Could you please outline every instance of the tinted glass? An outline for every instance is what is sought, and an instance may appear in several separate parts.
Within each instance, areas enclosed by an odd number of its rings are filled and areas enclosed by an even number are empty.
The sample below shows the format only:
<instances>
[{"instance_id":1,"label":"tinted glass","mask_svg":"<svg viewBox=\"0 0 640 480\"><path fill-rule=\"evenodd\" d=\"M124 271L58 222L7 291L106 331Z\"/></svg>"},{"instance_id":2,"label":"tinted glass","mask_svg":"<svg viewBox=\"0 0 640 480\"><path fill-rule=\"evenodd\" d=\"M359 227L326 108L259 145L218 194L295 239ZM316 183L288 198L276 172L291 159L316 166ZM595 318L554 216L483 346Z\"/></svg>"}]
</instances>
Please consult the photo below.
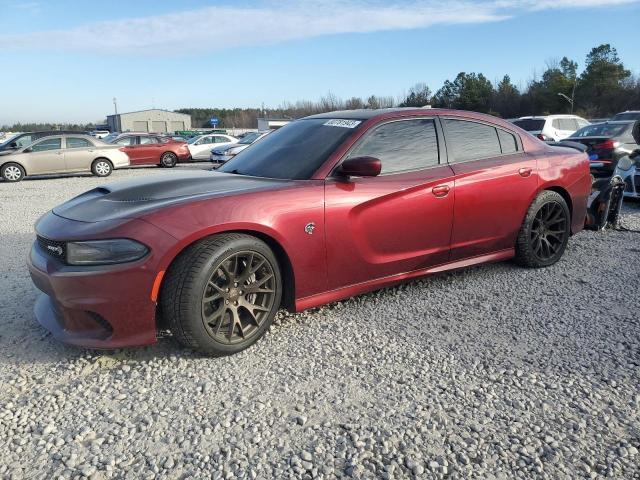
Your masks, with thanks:
<instances>
[{"instance_id":1,"label":"tinted glass","mask_svg":"<svg viewBox=\"0 0 640 480\"><path fill-rule=\"evenodd\" d=\"M67 149L68 148L85 148L93 146L87 139L72 137L67 137L66 142Z\"/></svg>"},{"instance_id":2,"label":"tinted glass","mask_svg":"<svg viewBox=\"0 0 640 480\"><path fill-rule=\"evenodd\" d=\"M505 154L513 153L518 151L518 145L516 139L514 135L504 130L498 129L497 130L500 144L502 153Z\"/></svg>"},{"instance_id":3,"label":"tinted glass","mask_svg":"<svg viewBox=\"0 0 640 480\"><path fill-rule=\"evenodd\" d=\"M570 138L595 137L612 137L619 136L632 124L630 123L618 123L614 124L610 123L602 123L589 125L573 133Z\"/></svg>"},{"instance_id":4,"label":"tinted glass","mask_svg":"<svg viewBox=\"0 0 640 480\"><path fill-rule=\"evenodd\" d=\"M445 119L447 149L452 153L453 161L458 162L491 157L499 155L502 153L497 133L496 128L488 125L467 121Z\"/></svg>"},{"instance_id":5,"label":"tinted glass","mask_svg":"<svg viewBox=\"0 0 640 480\"><path fill-rule=\"evenodd\" d=\"M159 139L158 139L155 137L151 137L141 136L140 139L140 143L141 145L148 144L155 144L160 143Z\"/></svg>"},{"instance_id":6,"label":"tinted glass","mask_svg":"<svg viewBox=\"0 0 640 480\"><path fill-rule=\"evenodd\" d=\"M281 128L267 135L244 150L218 170L222 171L264 177L286 179L309 179L335 150L348 137L356 131L361 122L354 128L348 128L341 126L326 125L329 119L304 119L292 122Z\"/></svg>"},{"instance_id":7,"label":"tinted glass","mask_svg":"<svg viewBox=\"0 0 640 480\"><path fill-rule=\"evenodd\" d=\"M127 146L134 145L135 143L135 137L129 136L118 139L116 142L113 142L118 145Z\"/></svg>"},{"instance_id":8,"label":"tinted glass","mask_svg":"<svg viewBox=\"0 0 640 480\"><path fill-rule=\"evenodd\" d=\"M514 124L523 129L530 132L533 131L541 131L544 127L546 119L521 119L513 122Z\"/></svg>"},{"instance_id":9,"label":"tinted glass","mask_svg":"<svg viewBox=\"0 0 640 480\"><path fill-rule=\"evenodd\" d=\"M230 140L228 138L220 136L215 136L217 137L213 137L214 143L228 143Z\"/></svg>"},{"instance_id":10,"label":"tinted glass","mask_svg":"<svg viewBox=\"0 0 640 480\"><path fill-rule=\"evenodd\" d=\"M54 138L50 139L46 139L38 143L34 144L31 148L34 152L44 151L60 149L61 147L61 138Z\"/></svg>"},{"instance_id":11,"label":"tinted glass","mask_svg":"<svg viewBox=\"0 0 640 480\"><path fill-rule=\"evenodd\" d=\"M260 133L250 133L246 135L238 142L241 144L250 144L252 143L260 137Z\"/></svg>"},{"instance_id":12,"label":"tinted glass","mask_svg":"<svg viewBox=\"0 0 640 480\"><path fill-rule=\"evenodd\" d=\"M375 128L365 136L349 154L349 158L364 156L371 156L381 160L382 166L381 174L386 174L419 169L437 165L439 161L437 137L434 121L430 119L415 119L391 122Z\"/></svg>"}]
</instances>

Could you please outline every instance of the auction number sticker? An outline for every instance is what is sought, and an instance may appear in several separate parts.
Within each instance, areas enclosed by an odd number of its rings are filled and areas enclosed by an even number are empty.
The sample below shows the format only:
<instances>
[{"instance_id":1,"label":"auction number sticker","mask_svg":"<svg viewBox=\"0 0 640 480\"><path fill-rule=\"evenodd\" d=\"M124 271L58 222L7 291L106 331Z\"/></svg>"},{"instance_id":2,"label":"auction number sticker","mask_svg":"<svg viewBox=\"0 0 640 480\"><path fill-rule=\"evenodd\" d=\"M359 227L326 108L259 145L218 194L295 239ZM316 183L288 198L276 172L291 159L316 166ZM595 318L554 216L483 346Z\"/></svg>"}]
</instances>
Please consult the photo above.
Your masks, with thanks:
<instances>
[{"instance_id":1,"label":"auction number sticker","mask_svg":"<svg viewBox=\"0 0 640 480\"><path fill-rule=\"evenodd\" d=\"M346 128L354 128L362 122L358 120L331 119L322 125L339 127Z\"/></svg>"}]
</instances>

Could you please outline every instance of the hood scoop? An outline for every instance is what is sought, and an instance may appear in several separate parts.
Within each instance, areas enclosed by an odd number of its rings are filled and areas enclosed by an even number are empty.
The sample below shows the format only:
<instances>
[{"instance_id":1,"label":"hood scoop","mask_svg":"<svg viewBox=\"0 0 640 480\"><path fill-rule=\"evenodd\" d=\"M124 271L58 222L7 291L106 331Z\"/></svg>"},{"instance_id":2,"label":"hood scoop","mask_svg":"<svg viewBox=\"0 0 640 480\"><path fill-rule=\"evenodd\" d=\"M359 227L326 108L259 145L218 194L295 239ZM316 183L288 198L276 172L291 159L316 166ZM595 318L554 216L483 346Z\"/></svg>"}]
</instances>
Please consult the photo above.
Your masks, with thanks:
<instances>
[{"instance_id":1,"label":"hood scoop","mask_svg":"<svg viewBox=\"0 0 640 480\"><path fill-rule=\"evenodd\" d=\"M167 174L104 185L84 193L54 208L53 211L56 215L78 221L91 222L137 217L153 209L180 202L263 190L281 187L292 182L286 180L282 180L243 176L217 172L197 170L188 172Z\"/></svg>"}]
</instances>

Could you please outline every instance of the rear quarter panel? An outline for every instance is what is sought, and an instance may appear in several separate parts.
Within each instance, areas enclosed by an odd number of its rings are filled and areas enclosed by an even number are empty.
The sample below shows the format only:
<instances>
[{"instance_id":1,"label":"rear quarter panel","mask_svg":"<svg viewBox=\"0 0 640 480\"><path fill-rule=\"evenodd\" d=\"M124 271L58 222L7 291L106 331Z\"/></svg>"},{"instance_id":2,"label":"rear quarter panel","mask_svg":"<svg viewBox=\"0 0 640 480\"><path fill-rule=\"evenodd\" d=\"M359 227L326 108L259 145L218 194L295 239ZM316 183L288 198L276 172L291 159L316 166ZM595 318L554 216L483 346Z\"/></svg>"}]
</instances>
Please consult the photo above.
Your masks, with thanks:
<instances>
[{"instance_id":1,"label":"rear quarter panel","mask_svg":"<svg viewBox=\"0 0 640 480\"><path fill-rule=\"evenodd\" d=\"M559 188L567 192L571 200L570 208L572 213L571 232L575 234L583 229L587 210L587 200L591 190L591 180L588 157L585 153L581 153L569 148L555 147L550 147L542 151L538 159L539 179L539 190Z\"/></svg>"}]
</instances>

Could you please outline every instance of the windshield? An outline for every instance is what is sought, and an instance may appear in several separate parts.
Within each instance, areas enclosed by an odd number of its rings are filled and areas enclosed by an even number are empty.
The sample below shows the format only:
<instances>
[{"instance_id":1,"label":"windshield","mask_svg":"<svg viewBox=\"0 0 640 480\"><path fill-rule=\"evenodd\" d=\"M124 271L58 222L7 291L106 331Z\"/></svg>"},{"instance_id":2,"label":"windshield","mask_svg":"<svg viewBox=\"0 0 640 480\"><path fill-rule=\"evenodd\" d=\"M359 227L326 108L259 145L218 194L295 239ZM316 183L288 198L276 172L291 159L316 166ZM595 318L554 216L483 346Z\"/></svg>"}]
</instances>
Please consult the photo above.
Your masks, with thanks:
<instances>
[{"instance_id":1,"label":"windshield","mask_svg":"<svg viewBox=\"0 0 640 480\"><path fill-rule=\"evenodd\" d=\"M203 136L196 136L191 138L186 142L189 144L193 144Z\"/></svg>"},{"instance_id":2,"label":"windshield","mask_svg":"<svg viewBox=\"0 0 640 480\"><path fill-rule=\"evenodd\" d=\"M640 120L640 112L625 112L623 113L619 113L615 115L615 116L611 119L615 121L624 120Z\"/></svg>"},{"instance_id":3,"label":"windshield","mask_svg":"<svg viewBox=\"0 0 640 480\"><path fill-rule=\"evenodd\" d=\"M512 122L517 126L529 132L534 131L541 131L544 127L546 120L544 119L522 119Z\"/></svg>"},{"instance_id":4,"label":"windshield","mask_svg":"<svg viewBox=\"0 0 640 480\"><path fill-rule=\"evenodd\" d=\"M18 134L13 136L8 139L4 140L1 144L0 142L0 147L3 147L9 144L21 135Z\"/></svg>"},{"instance_id":5,"label":"windshield","mask_svg":"<svg viewBox=\"0 0 640 480\"><path fill-rule=\"evenodd\" d=\"M102 138L102 141L107 143L111 143L114 140L119 136L119 133L110 133L110 134Z\"/></svg>"},{"instance_id":6,"label":"windshield","mask_svg":"<svg viewBox=\"0 0 640 480\"><path fill-rule=\"evenodd\" d=\"M570 136L569 138L594 137L611 137L620 136L631 123L618 123L614 124L610 123L600 123L587 126L580 129Z\"/></svg>"},{"instance_id":7,"label":"windshield","mask_svg":"<svg viewBox=\"0 0 640 480\"><path fill-rule=\"evenodd\" d=\"M337 148L342 143L351 135L362 122L353 120L345 121L323 119L306 119L295 121L273 132L243 151L220 168L219 171L254 176L284 179L309 179Z\"/></svg>"},{"instance_id":8,"label":"windshield","mask_svg":"<svg viewBox=\"0 0 640 480\"><path fill-rule=\"evenodd\" d=\"M249 133L242 138L238 143L238 144L242 144L247 145L252 143L256 140L257 140L260 135L259 133L255 132L253 133Z\"/></svg>"}]
</instances>

